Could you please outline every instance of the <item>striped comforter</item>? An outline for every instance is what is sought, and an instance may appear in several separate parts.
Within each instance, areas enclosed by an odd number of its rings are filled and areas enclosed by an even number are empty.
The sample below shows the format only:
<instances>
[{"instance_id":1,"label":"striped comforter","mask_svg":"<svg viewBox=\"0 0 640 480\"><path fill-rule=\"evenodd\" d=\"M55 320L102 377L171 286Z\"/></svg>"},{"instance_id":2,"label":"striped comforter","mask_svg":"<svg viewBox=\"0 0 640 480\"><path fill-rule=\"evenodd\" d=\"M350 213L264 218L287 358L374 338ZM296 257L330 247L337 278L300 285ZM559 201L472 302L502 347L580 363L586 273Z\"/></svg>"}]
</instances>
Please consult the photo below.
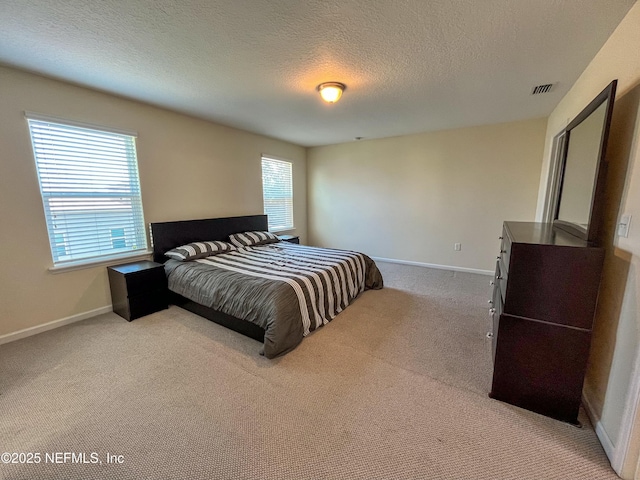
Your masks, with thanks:
<instances>
[{"instance_id":1,"label":"striped comforter","mask_svg":"<svg viewBox=\"0 0 640 480\"><path fill-rule=\"evenodd\" d=\"M383 287L382 277L374 262L364 254L348 251L318 248L280 242L273 244L241 248L234 251L190 262L180 262L170 259L165 265L171 290L198 303L259 325L265 330L264 355L270 358L289 351L299 344L303 337L331 320L365 289L378 289Z\"/></svg>"}]
</instances>

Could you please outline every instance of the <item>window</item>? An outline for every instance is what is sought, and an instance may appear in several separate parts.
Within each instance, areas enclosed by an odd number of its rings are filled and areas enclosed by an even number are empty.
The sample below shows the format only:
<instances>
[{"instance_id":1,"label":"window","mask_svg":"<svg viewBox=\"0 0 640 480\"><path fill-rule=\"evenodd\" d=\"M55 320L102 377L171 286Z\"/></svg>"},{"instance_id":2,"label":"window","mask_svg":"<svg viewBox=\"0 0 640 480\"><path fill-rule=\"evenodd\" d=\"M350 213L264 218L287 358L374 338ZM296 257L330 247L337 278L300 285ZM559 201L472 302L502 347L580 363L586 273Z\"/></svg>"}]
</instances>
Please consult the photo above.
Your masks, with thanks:
<instances>
[{"instance_id":1,"label":"window","mask_svg":"<svg viewBox=\"0 0 640 480\"><path fill-rule=\"evenodd\" d=\"M111 229L111 235L112 247L115 249L122 249L126 248L126 244L125 229L123 228L118 228L114 229Z\"/></svg>"},{"instance_id":2,"label":"window","mask_svg":"<svg viewBox=\"0 0 640 480\"><path fill-rule=\"evenodd\" d=\"M62 257L66 255L66 251L65 234L61 233L54 232L53 239L53 243L52 241L51 247L55 255Z\"/></svg>"},{"instance_id":3,"label":"window","mask_svg":"<svg viewBox=\"0 0 640 480\"><path fill-rule=\"evenodd\" d=\"M262 156L262 176L264 208L264 213L268 215L268 226L270 231L278 231L291 230L294 228L293 219L293 200L292 177L292 166L291 162L276 159Z\"/></svg>"},{"instance_id":4,"label":"window","mask_svg":"<svg viewBox=\"0 0 640 480\"><path fill-rule=\"evenodd\" d=\"M147 252L147 245L140 192L134 135L95 129L91 127L62 123L31 114L27 114L54 265L59 267Z\"/></svg>"}]
</instances>

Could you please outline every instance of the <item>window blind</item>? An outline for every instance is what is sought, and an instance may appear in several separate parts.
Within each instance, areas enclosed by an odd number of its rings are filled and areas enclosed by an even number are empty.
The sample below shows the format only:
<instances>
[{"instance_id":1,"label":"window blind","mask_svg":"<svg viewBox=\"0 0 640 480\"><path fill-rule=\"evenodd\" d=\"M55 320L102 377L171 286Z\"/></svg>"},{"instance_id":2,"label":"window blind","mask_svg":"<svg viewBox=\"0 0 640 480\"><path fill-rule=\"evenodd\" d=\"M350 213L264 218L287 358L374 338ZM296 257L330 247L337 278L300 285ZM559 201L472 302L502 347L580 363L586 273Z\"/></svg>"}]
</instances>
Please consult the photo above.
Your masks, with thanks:
<instances>
[{"instance_id":1,"label":"window blind","mask_svg":"<svg viewBox=\"0 0 640 480\"><path fill-rule=\"evenodd\" d=\"M264 213L268 215L268 226L270 231L278 231L289 230L294 229L293 214L292 166L291 162L266 157L262 157L262 174L264 209Z\"/></svg>"},{"instance_id":2,"label":"window blind","mask_svg":"<svg viewBox=\"0 0 640 480\"><path fill-rule=\"evenodd\" d=\"M101 258L147 251L147 244L141 198L134 136L54 122L28 118L29 126L45 214L54 266L60 266L81 260L91 261Z\"/></svg>"}]
</instances>

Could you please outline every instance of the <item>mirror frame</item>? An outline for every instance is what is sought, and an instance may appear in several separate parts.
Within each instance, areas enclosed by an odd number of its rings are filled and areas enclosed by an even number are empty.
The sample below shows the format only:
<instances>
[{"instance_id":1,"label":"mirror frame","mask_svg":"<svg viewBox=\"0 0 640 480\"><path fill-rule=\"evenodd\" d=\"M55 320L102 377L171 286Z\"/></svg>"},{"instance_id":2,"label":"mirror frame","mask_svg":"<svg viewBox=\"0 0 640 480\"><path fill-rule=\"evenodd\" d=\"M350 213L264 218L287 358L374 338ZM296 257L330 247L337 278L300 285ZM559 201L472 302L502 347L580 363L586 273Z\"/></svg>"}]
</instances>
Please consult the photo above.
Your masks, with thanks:
<instances>
[{"instance_id":1,"label":"mirror frame","mask_svg":"<svg viewBox=\"0 0 640 480\"><path fill-rule=\"evenodd\" d=\"M589 242L597 243L598 232L604 210L604 198L607 166L606 159L606 153L617 84L617 80L614 80L583 109L568 125L564 131L559 134L564 136L561 155L560 170L556 192L553 204L555 209L553 219L553 226ZM569 147L571 140L571 131L583 122L596 110L608 100L602 131L594 180L587 228L580 225L558 219L563 188L565 169Z\"/></svg>"}]
</instances>

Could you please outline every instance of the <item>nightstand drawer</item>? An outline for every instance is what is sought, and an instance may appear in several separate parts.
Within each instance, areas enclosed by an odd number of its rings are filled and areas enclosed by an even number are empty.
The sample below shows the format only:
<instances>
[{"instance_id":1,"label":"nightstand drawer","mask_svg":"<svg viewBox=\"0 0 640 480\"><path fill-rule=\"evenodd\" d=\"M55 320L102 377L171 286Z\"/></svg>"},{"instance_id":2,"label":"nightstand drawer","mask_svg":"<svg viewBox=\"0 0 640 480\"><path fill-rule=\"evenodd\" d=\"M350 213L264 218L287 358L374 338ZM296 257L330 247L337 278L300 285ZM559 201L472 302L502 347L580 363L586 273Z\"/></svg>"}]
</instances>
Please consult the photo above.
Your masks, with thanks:
<instances>
[{"instance_id":1,"label":"nightstand drawer","mask_svg":"<svg viewBox=\"0 0 640 480\"><path fill-rule=\"evenodd\" d=\"M168 308L167 290L156 290L137 296L129 297L128 307L129 309L129 321Z\"/></svg>"},{"instance_id":2,"label":"nightstand drawer","mask_svg":"<svg viewBox=\"0 0 640 480\"><path fill-rule=\"evenodd\" d=\"M155 269L144 270L130 274L125 276L128 295L129 297L136 296L145 292L157 289L160 286L167 287L167 280L164 268L153 268Z\"/></svg>"}]
</instances>

